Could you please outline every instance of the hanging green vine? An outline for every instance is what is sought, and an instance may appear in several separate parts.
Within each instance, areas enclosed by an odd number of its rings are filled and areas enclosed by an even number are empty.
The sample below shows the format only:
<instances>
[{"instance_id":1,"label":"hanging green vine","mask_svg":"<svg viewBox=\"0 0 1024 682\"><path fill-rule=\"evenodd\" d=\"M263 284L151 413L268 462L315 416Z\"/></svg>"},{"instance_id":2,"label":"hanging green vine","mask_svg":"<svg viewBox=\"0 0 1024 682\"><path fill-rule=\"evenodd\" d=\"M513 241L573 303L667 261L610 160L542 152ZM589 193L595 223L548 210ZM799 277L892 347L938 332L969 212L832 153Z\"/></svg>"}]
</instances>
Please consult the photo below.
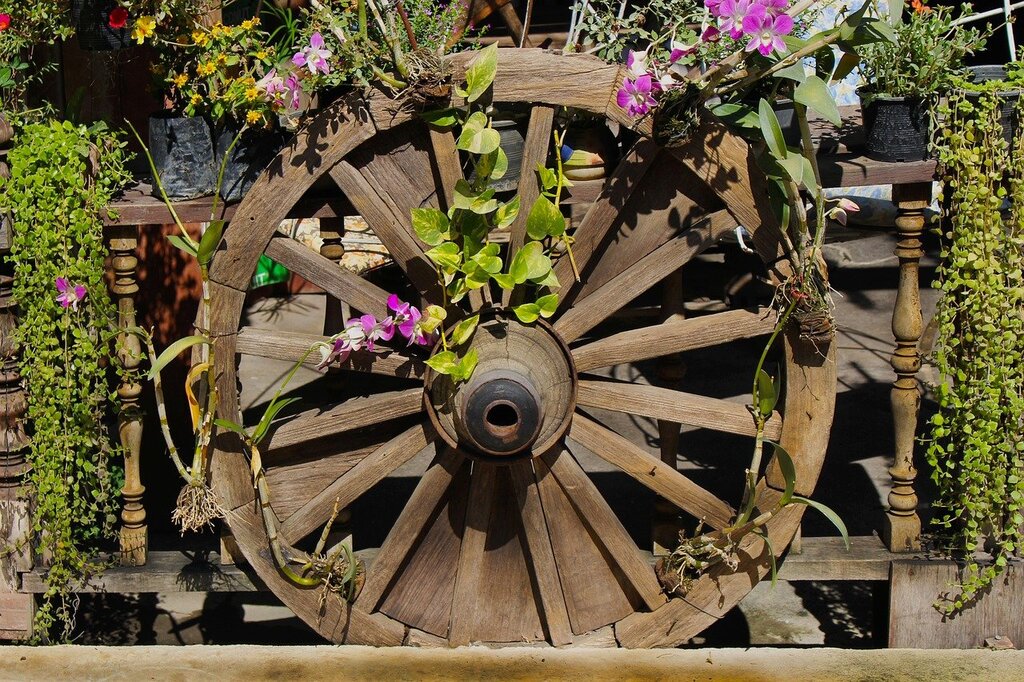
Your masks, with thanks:
<instances>
[{"instance_id":1,"label":"hanging green vine","mask_svg":"<svg viewBox=\"0 0 1024 682\"><path fill-rule=\"evenodd\" d=\"M110 396L107 372L114 307L106 292L101 213L125 178L123 149L104 128L55 123L29 125L21 132L10 155L11 179L0 183L0 196L13 217L14 295L21 312L15 338L20 350L20 367L28 398L27 422L31 438L26 495L33 501L33 546L38 557L48 563L46 587L35 621L37 637L67 640L73 625L76 601L71 591L82 579L102 568L97 552L100 542L113 533L120 473L113 468L117 451L106 425Z\"/></svg>"},{"instance_id":2,"label":"hanging green vine","mask_svg":"<svg viewBox=\"0 0 1024 682\"><path fill-rule=\"evenodd\" d=\"M938 150L945 184L941 261L936 286L943 293L936 314L940 331L934 361L941 375L937 390L938 410L931 422L931 438L927 456L938 491L933 522L941 547L965 562L954 594L944 595L935 606L944 613L955 613L976 599L1006 567L1009 558L1021 554L1024 490L1024 191L1024 138L1018 133L1012 154L1000 128L998 98L991 88L976 99L954 93L944 114L947 121Z\"/></svg>"}]
</instances>

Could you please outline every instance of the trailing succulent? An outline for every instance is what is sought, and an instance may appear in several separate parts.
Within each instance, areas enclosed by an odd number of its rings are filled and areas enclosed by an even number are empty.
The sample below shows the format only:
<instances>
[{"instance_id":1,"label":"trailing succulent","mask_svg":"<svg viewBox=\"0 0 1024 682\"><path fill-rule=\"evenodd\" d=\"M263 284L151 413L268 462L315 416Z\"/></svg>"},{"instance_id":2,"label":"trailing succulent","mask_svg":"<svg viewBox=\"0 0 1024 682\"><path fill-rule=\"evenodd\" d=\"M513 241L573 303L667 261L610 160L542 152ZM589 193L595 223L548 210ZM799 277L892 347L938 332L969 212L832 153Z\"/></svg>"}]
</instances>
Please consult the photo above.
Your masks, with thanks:
<instances>
[{"instance_id":1,"label":"trailing succulent","mask_svg":"<svg viewBox=\"0 0 1024 682\"><path fill-rule=\"evenodd\" d=\"M933 528L941 548L964 561L958 586L935 605L946 614L956 613L981 595L1005 569L1009 560L1020 555L1024 532L1024 137L1018 132L1011 151L1001 129L999 97L989 88L978 98L955 92L943 113L946 123L937 147L944 181L941 261L935 286L942 292L936 313L940 332L933 359L941 378L935 389L939 408L933 417L927 457L938 494L934 504Z\"/></svg>"},{"instance_id":2,"label":"trailing succulent","mask_svg":"<svg viewBox=\"0 0 1024 682\"><path fill-rule=\"evenodd\" d=\"M45 592L34 622L40 637L68 638L74 621L76 603L72 591L85 577L102 569L97 552L114 527L120 475L114 464L119 448L111 437L106 415L113 399L106 382L112 341L111 324L117 315L104 284L104 260L107 255L102 233L102 212L126 179L123 146L105 128L56 123L29 125L22 130L10 155L11 178L0 182L0 210L10 210L13 220L14 295L20 310L20 322L15 333L28 401L27 422L31 438L28 460L31 467L24 493L32 502L33 546L38 557L48 564Z\"/></svg>"}]
</instances>

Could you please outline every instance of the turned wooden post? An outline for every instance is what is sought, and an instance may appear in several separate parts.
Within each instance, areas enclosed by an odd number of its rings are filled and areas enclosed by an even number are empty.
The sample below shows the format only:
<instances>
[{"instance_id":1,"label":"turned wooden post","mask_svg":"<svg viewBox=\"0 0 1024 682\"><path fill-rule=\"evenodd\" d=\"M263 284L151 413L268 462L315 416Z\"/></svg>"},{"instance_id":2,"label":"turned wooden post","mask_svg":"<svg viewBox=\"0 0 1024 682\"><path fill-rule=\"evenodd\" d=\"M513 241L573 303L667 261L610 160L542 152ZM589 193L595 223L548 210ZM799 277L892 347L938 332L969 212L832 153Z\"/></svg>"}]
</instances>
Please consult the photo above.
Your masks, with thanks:
<instances>
[{"instance_id":1,"label":"turned wooden post","mask_svg":"<svg viewBox=\"0 0 1024 682\"><path fill-rule=\"evenodd\" d=\"M139 375L142 353L141 340L134 334L122 332L117 339L117 357L127 374L116 389L121 404L118 418L119 432L125 463L124 505L121 516L122 522L120 533L121 563L125 565L144 565L147 559L148 535L143 497L145 488L142 484L140 470L140 458L143 429L143 415L140 404L142 388ZM135 296L139 290L137 273L138 259L137 254L138 226L117 226L108 228L114 278L111 290L118 307L118 325L121 330L136 326Z\"/></svg>"},{"instance_id":2,"label":"turned wooden post","mask_svg":"<svg viewBox=\"0 0 1024 682\"><path fill-rule=\"evenodd\" d=\"M665 498L657 497L655 503L655 513L652 531L653 551L655 555L669 555L677 544L680 527L680 510ZM679 269L663 281L662 322L685 318L682 285L682 269ZM658 419L660 450L662 461L675 469L680 444L681 424ZM667 388L677 389L685 374L686 367L678 353L660 358L657 365L657 385Z\"/></svg>"},{"instance_id":3,"label":"turned wooden post","mask_svg":"<svg viewBox=\"0 0 1024 682\"><path fill-rule=\"evenodd\" d=\"M32 569L31 524L29 503L22 494L21 487L28 472L26 457L28 442L23 421L27 405L18 366L13 334L16 324L16 304L12 296L13 281L8 264L4 262L0 282L0 640L21 639L31 636L33 605L33 595L19 593L20 574ZM0 177L9 178L9 169L6 163L6 148L13 133L4 118L0 115ZM0 216L0 257L5 257L11 246L13 225L4 216Z\"/></svg>"},{"instance_id":4,"label":"turned wooden post","mask_svg":"<svg viewBox=\"0 0 1024 682\"><path fill-rule=\"evenodd\" d=\"M917 473L914 463L914 448L921 397L917 373L922 365L918 345L923 328L919 288L919 264L923 253L921 237L925 224L924 210L931 204L932 184L928 182L893 186L893 199L897 207L896 227L898 239L895 254L899 260L899 282L892 320L892 328L896 346L890 362L897 376L890 393L894 424L894 462L889 471L892 481L892 488L888 496L889 507L884 533L890 552L918 551L921 547L921 522L917 512L918 498L913 484Z\"/></svg>"}]
</instances>

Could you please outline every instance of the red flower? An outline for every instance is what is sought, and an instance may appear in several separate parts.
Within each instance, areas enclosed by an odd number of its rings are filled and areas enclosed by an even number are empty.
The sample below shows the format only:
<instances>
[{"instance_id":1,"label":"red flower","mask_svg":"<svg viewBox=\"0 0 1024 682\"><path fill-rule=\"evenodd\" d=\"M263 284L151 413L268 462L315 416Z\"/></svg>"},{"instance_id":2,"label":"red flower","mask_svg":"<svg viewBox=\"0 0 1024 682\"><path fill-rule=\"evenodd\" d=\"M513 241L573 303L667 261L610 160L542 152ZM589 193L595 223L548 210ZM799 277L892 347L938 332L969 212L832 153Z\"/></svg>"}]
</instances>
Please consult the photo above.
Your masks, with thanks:
<instances>
[{"instance_id":1,"label":"red flower","mask_svg":"<svg viewBox=\"0 0 1024 682\"><path fill-rule=\"evenodd\" d=\"M7 29L11 26L12 20L11 15L4 13L0 13L0 31L3 31Z\"/></svg>"},{"instance_id":2,"label":"red flower","mask_svg":"<svg viewBox=\"0 0 1024 682\"><path fill-rule=\"evenodd\" d=\"M108 19L108 24L111 29L122 29L126 27L129 15L127 10L122 7L116 7L110 11Z\"/></svg>"}]
</instances>

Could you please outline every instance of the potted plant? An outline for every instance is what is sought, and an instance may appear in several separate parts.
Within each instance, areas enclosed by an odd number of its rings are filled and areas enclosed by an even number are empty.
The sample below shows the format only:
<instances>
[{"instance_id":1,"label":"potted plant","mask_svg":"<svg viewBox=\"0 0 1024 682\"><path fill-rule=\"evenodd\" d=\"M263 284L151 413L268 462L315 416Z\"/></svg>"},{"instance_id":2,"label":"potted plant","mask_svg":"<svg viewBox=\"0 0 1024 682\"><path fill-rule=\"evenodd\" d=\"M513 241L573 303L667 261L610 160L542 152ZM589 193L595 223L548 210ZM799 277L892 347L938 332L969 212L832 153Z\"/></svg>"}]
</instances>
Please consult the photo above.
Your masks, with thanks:
<instances>
[{"instance_id":1,"label":"potted plant","mask_svg":"<svg viewBox=\"0 0 1024 682\"><path fill-rule=\"evenodd\" d=\"M985 93L993 93L998 103L999 119L1004 139L1011 148L1015 139L1019 124L1019 102L1024 86L1024 67L1018 61L1009 63L1004 66L992 65L972 66L969 70L968 76L957 83L953 94L964 97L968 101L978 106ZM1024 50L1020 50L1017 57L1024 57Z\"/></svg>"},{"instance_id":2,"label":"potted plant","mask_svg":"<svg viewBox=\"0 0 1024 682\"><path fill-rule=\"evenodd\" d=\"M894 25L896 40L866 46L862 51L861 75L864 83L860 91L868 156L885 161L913 161L927 158L932 129L931 110L938 97L949 90L957 78L965 74L964 58L984 47L987 32L954 24L953 10L949 7L930 7L923 2L915 0L910 12L896 11ZM964 5L961 12L968 13L971 6Z\"/></svg>"}]
</instances>

